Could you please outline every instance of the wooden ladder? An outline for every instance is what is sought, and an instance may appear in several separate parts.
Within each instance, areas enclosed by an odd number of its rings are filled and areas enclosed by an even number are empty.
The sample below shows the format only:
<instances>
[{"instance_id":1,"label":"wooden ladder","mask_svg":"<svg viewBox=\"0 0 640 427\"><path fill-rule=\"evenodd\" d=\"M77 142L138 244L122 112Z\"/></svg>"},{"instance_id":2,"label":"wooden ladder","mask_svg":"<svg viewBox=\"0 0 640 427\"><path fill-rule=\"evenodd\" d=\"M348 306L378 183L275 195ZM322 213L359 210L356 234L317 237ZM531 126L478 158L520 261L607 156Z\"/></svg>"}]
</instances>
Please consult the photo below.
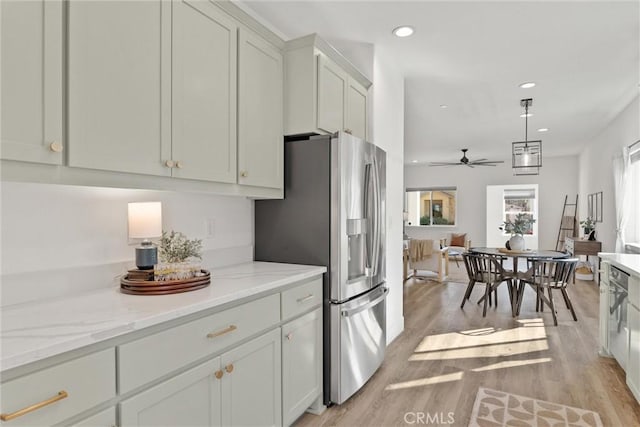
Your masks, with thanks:
<instances>
[{"instance_id":1,"label":"wooden ladder","mask_svg":"<svg viewBox=\"0 0 640 427\"><path fill-rule=\"evenodd\" d=\"M565 195L563 210L557 238L556 247L556 251L560 251L564 250L565 237L569 236L572 237L576 234L576 218L578 202L578 196L576 193L575 204L568 203L568 195ZM570 211L573 206L573 215L568 215L567 208L568 206Z\"/></svg>"}]
</instances>

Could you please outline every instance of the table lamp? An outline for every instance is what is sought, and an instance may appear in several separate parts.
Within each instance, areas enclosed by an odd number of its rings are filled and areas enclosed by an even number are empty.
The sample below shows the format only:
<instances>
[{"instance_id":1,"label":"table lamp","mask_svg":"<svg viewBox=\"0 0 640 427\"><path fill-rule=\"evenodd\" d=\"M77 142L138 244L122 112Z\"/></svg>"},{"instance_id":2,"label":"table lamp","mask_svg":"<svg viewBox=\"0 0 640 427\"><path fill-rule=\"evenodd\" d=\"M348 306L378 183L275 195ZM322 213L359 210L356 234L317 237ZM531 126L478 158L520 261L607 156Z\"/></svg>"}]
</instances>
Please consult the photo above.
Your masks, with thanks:
<instances>
[{"instance_id":1,"label":"table lamp","mask_svg":"<svg viewBox=\"0 0 640 427\"><path fill-rule=\"evenodd\" d=\"M136 266L141 270L147 270L152 269L157 262L157 248L150 239L162 237L162 211L161 202L137 202L128 204L128 235L130 239L143 239L138 247L135 248L136 258Z\"/></svg>"}]
</instances>

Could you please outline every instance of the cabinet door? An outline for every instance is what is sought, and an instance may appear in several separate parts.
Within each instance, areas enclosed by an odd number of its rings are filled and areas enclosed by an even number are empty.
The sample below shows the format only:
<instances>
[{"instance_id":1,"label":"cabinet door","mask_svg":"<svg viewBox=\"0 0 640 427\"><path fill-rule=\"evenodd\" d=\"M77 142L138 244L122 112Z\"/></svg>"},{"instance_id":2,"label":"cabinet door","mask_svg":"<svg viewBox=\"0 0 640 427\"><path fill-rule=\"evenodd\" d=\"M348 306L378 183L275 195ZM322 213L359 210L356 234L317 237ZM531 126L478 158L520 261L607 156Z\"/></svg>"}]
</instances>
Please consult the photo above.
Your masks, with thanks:
<instances>
[{"instance_id":1,"label":"cabinet door","mask_svg":"<svg viewBox=\"0 0 640 427\"><path fill-rule=\"evenodd\" d=\"M640 401L640 310L629 303L628 308L629 343L629 349L627 369L627 383L632 390L637 400Z\"/></svg>"},{"instance_id":2,"label":"cabinet door","mask_svg":"<svg viewBox=\"0 0 640 427\"><path fill-rule=\"evenodd\" d=\"M367 89L360 85L356 80L349 78L348 82L345 127L353 135L366 140L367 135Z\"/></svg>"},{"instance_id":3,"label":"cabinet door","mask_svg":"<svg viewBox=\"0 0 640 427\"><path fill-rule=\"evenodd\" d=\"M238 182L242 184L274 188L283 188L283 58L282 53L260 37L241 28L239 39L239 101L238 167L239 171Z\"/></svg>"},{"instance_id":4,"label":"cabinet door","mask_svg":"<svg viewBox=\"0 0 640 427\"><path fill-rule=\"evenodd\" d=\"M347 73L323 55L318 55L318 91L317 122L318 128L330 133L343 130L345 128L344 124L347 82L348 77Z\"/></svg>"},{"instance_id":5,"label":"cabinet door","mask_svg":"<svg viewBox=\"0 0 640 427\"><path fill-rule=\"evenodd\" d=\"M322 321L321 308L288 323L282 327L282 380L283 414L284 425L291 425L315 400L322 393Z\"/></svg>"},{"instance_id":6,"label":"cabinet door","mask_svg":"<svg viewBox=\"0 0 640 427\"><path fill-rule=\"evenodd\" d=\"M77 423L74 423L72 427L116 427L116 411L115 407L111 407L105 410L104 410Z\"/></svg>"},{"instance_id":7,"label":"cabinet door","mask_svg":"<svg viewBox=\"0 0 640 427\"><path fill-rule=\"evenodd\" d=\"M1 72L1 142L0 151L2 159L7 159L54 164L62 164L62 60L63 21L62 14L63 7L61 0L17 1L4 1L0 1Z\"/></svg>"},{"instance_id":8,"label":"cabinet door","mask_svg":"<svg viewBox=\"0 0 640 427\"><path fill-rule=\"evenodd\" d=\"M282 424L281 409L281 350L280 329L278 328L230 351L221 356L221 363L224 374L222 381L222 426L278 426Z\"/></svg>"},{"instance_id":9,"label":"cabinet door","mask_svg":"<svg viewBox=\"0 0 640 427\"><path fill-rule=\"evenodd\" d=\"M173 176L201 180L236 183L236 99L237 25L209 0L180 0L173 3L173 66L172 157L177 167L173 169Z\"/></svg>"},{"instance_id":10,"label":"cabinet door","mask_svg":"<svg viewBox=\"0 0 640 427\"><path fill-rule=\"evenodd\" d=\"M161 0L137 1L94 1L72 0L69 4L68 77L69 166L157 175L170 175L170 170L162 163L170 157L170 73L171 49L170 42L171 4Z\"/></svg>"},{"instance_id":11,"label":"cabinet door","mask_svg":"<svg viewBox=\"0 0 640 427\"><path fill-rule=\"evenodd\" d=\"M609 301L609 285L608 281L603 280L600 282L599 293L599 332L600 350L604 355L609 355L608 338ZM606 269L609 269L608 264L602 266Z\"/></svg>"},{"instance_id":12,"label":"cabinet door","mask_svg":"<svg viewBox=\"0 0 640 427\"><path fill-rule=\"evenodd\" d=\"M215 358L159 384L120 403L120 410L121 426L220 426L220 399L221 385L222 371L220 371L220 358Z\"/></svg>"}]
</instances>

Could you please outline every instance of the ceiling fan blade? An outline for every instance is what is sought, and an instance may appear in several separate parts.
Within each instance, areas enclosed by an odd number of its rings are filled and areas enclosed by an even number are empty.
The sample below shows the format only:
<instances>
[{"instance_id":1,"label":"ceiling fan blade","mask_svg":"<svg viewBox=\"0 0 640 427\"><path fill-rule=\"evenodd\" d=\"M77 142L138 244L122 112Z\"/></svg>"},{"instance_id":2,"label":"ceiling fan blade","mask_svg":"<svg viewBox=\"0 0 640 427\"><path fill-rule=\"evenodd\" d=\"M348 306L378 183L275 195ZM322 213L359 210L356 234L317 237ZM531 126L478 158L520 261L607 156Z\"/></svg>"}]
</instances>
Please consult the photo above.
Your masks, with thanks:
<instances>
[{"instance_id":1,"label":"ceiling fan blade","mask_svg":"<svg viewBox=\"0 0 640 427\"><path fill-rule=\"evenodd\" d=\"M472 161L471 164L476 164L474 165L481 164L500 164L505 162L503 161Z\"/></svg>"},{"instance_id":2,"label":"ceiling fan blade","mask_svg":"<svg viewBox=\"0 0 640 427\"><path fill-rule=\"evenodd\" d=\"M457 163L451 162L435 162L427 164L430 166L458 166L462 164L463 163L455 162Z\"/></svg>"},{"instance_id":3,"label":"ceiling fan blade","mask_svg":"<svg viewBox=\"0 0 640 427\"><path fill-rule=\"evenodd\" d=\"M488 163L481 163L477 164L474 164L474 166L488 166L493 167L497 166L496 164Z\"/></svg>"},{"instance_id":4,"label":"ceiling fan blade","mask_svg":"<svg viewBox=\"0 0 640 427\"><path fill-rule=\"evenodd\" d=\"M475 163L489 160L485 158L480 158L482 159L477 159L470 162Z\"/></svg>"},{"instance_id":5,"label":"ceiling fan blade","mask_svg":"<svg viewBox=\"0 0 640 427\"><path fill-rule=\"evenodd\" d=\"M472 164L468 163L465 164L465 165L471 168L475 168L474 167Z\"/></svg>"}]
</instances>

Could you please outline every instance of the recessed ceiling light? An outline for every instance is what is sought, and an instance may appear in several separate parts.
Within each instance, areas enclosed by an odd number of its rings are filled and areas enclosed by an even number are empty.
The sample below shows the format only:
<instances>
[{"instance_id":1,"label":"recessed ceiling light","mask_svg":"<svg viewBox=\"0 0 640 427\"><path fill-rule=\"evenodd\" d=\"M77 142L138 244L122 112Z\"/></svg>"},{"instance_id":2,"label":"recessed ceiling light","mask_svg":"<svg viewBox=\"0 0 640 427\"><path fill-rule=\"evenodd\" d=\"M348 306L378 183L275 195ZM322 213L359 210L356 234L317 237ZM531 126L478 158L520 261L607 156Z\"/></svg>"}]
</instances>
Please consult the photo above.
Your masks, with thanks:
<instances>
[{"instance_id":1,"label":"recessed ceiling light","mask_svg":"<svg viewBox=\"0 0 640 427\"><path fill-rule=\"evenodd\" d=\"M540 128L536 131L541 132L546 132L550 129L546 128Z\"/></svg>"},{"instance_id":2,"label":"recessed ceiling light","mask_svg":"<svg viewBox=\"0 0 640 427\"><path fill-rule=\"evenodd\" d=\"M530 117L534 116L533 115L533 113L524 113L520 115L521 118Z\"/></svg>"},{"instance_id":3,"label":"recessed ceiling light","mask_svg":"<svg viewBox=\"0 0 640 427\"><path fill-rule=\"evenodd\" d=\"M412 163L418 163L418 160L412 160Z\"/></svg>"},{"instance_id":4,"label":"recessed ceiling light","mask_svg":"<svg viewBox=\"0 0 640 427\"><path fill-rule=\"evenodd\" d=\"M414 33L414 29L410 26L399 26L392 31L393 34L398 37L407 37L413 34Z\"/></svg>"},{"instance_id":5,"label":"recessed ceiling light","mask_svg":"<svg viewBox=\"0 0 640 427\"><path fill-rule=\"evenodd\" d=\"M526 82L521 84L520 83L519 87L525 89L531 88L537 85L536 84L535 82Z\"/></svg>"},{"instance_id":6,"label":"recessed ceiling light","mask_svg":"<svg viewBox=\"0 0 640 427\"><path fill-rule=\"evenodd\" d=\"M441 104L440 107L441 109L445 109L448 108L448 105L444 104Z\"/></svg>"}]
</instances>

